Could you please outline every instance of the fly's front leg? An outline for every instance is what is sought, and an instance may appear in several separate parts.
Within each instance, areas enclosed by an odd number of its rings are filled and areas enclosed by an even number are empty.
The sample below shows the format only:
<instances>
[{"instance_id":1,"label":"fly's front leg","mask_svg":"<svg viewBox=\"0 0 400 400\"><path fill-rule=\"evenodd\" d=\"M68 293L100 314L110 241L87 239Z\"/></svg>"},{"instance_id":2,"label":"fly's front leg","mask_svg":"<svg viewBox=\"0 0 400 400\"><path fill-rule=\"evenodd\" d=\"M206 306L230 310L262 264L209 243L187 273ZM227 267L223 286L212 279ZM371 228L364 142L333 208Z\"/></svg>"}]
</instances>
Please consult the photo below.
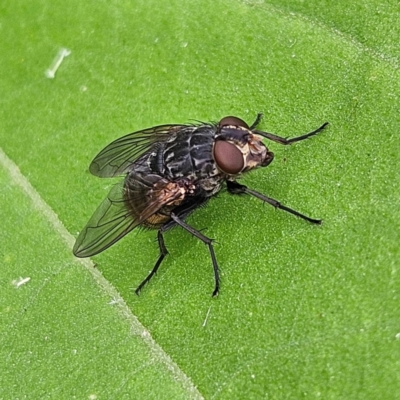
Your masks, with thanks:
<instances>
[{"instance_id":1,"label":"fly's front leg","mask_svg":"<svg viewBox=\"0 0 400 400\"><path fill-rule=\"evenodd\" d=\"M208 246L212 261L214 273L215 282L215 286L214 290L212 294L213 297L218 294L220 285L220 281L219 270L214 251L212 244L213 240L204 235L199 231L189 225L179 218L176 214L172 213L171 216L172 220L178 225L179 225L186 230L191 234L199 239Z\"/></svg>"},{"instance_id":2,"label":"fly's front leg","mask_svg":"<svg viewBox=\"0 0 400 400\"><path fill-rule=\"evenodd\" d=\"M137 288L135 292L138 296L139 294L142 289L151 279L156 273L166 255L168 254L168 251L164 243L162 228L160 228L158 232L158 241L160 252L159 258L158 259L155 265L152 270L149 274Z\"/></svg>"},{"instance_id":3,"label":"fly's front leg","mask_svg":"<svg viewBox=\"0 0 400 400\"><path fill-rule=\"evenodd\" d=\"M248 194L258 198L263 201L277 208L281 209L301 218L315 224L321 224L322 220L318 219L314 219L304 215L282 204L278 201L262 194L249 188L234 181L227 181L227 187L228 191L232 194Z\"/></svg>"},{"instance_id":4,"label":"fly's front leg","mask_svg":"<svg viewBox=\"0 0 400 400\"><path fill-rule=\"evenodd\" d=\"M289 139L282 137L279 136L272 133L261 131L253 129L254 133L262 136L268 139L284 145L289 145L296 142L304 140L317 134L326 128L329 124L330 123L326 122L325 123L315 130L303 135L293 138ZM254 125L253 123L252 128Z\"/></svg>"},{"instance_id":5,"label":"fly's front leg","mask_svg":"<svg viewBox=\"0 0 400 400\"><path fill-rule=\"evenodd\" d=\"M258 113L256 117L256 119L253 124L249 127L250 130L254 130L261 121L263 117L263 113Z\"/></svg>"}]
</instances>

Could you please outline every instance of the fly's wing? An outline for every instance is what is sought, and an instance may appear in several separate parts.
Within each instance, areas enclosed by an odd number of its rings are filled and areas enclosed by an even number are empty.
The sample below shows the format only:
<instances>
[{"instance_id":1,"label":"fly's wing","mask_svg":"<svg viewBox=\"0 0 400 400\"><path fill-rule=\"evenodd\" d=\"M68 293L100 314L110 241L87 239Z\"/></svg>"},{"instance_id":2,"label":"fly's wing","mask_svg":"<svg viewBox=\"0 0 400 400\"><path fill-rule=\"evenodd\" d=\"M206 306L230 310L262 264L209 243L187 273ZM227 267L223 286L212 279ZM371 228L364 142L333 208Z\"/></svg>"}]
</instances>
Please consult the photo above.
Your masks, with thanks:
<instances>
[{"instance_id":1,"label":"fly's wing","mask_svg":"<svg viewBox=\"0 0 400 400\"><path fill-rule=\"evenodd\" d=\"M89 257L99 253L111 246L136 227L156 213L159 209L165 205L179 205L185 197L186 191L178 182L171 182L157 175L145 175L143 176L133 173L128 176L126 180L114 185L106 199L102 202L79 235L74 246L73 251L74 255L78 257Z\"/></svg>"},{"instance_id":2,"label":"fly's wing","mask_svg":"<svg viewBox=\"0 0 400 400\"><path fill-rule=\"evenodd\" d=\"M113 186L107 198L102 202L79 235L74 246L73 251L74 255L78 257L89 257L99 253L112 245L128 233L140 223L130 216L123 197L124 185L123 181Z\"/></svg>"},{"instance_id":3,"label":"fly's wing","mask_svg":"<svg viewBox=\"0 0 400 400\"><path fill-rule=\"evenodd\" d=\"M104 148L93 160L89 167L90 172L94 175L100 177L112 177L126 173L129 166L152 147L155 143L166 140L172 134L191 125L183 125L172 124L168 125L162 125L154 127L131 133L116 140Z\"/></svg>"}]
</instances>

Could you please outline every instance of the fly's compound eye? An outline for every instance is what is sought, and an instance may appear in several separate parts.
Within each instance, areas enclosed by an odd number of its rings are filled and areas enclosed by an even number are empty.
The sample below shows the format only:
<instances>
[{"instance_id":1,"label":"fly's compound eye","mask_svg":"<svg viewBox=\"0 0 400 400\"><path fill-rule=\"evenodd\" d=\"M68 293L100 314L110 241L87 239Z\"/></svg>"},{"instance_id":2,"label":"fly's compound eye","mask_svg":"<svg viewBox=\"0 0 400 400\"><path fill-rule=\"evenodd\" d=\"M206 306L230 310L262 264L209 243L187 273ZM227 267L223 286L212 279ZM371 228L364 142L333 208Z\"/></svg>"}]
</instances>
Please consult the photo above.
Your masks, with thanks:
<instances>
[{"instance_id":1,"label":"fly's compound eye","mask_svg":"<svg viewBox=\"0 0 400 400\"><path fill-rule=\"evenodd\" d=\"M237 117L232 116L229 116L222 118L220 122L219 121L219 126L222 127L227 125L231 125L243 127L249 129L249 127L246 122Z\"/></svg>"},{"instance_id":2,"label":"fly's compound eye","mask_svg":"<svg viewBox=\"0 0 400 400\"><path fill-rule=\"evenodd\" d=\"M220 169L224 172L228 174L234 175L241 172L244 166L244 161L243 156L240 150L233 144L229 142L222 140L217 140L214 145L214 157L215 161Z\"/></svg>"}]
</instances>

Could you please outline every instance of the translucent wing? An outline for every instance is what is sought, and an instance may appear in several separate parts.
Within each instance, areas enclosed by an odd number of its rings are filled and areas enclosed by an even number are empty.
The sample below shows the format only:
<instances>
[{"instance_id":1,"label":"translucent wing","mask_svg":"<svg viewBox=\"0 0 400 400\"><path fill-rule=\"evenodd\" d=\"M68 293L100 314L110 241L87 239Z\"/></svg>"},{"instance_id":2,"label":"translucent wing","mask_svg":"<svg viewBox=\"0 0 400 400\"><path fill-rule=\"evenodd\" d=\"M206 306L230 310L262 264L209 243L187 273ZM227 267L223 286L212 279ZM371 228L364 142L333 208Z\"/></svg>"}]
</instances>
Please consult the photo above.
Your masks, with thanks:
<instances>
[{"instance_id":1,"label":"translucent wing","mask_svg":"<svg viewBox=\"0 0 400 400\"><path fill-rule=\"evenodd\" d=\"M151 217L162 207L167 204L171 204L178 205L185 197L185 193L179 183L169 181L157 175L140 176L135 174L130 174L127 179L113 186L107 198L102 202L79 235L73 249L75 256L80 257L89 257L99 253L111 246L136 227ZM165 220L161 220L154 222L161 225L168 220L168 215Z\"/></svg>"},{"instance_id":2,"label":"translucent wing","mask_svg":"<svg viewBox=\"0 0 400 400\"><path fill-rule=\"evenodd\" d=\"M129 211L126 206L123 197L124 183L123 181L113 186L107 198L102 202L79 235L73 249L73 253L78 257L88 257L99 253L112 245L136 227L140 222L131 217Z\"/></svg>"},{"instance_id":3,"label":"translucent wing","mask_svg":"<svg viewBox=\"0 0 400 400\"><path fill-rule=\"evenodd\" d=\"M129 166L141 156L150 149L153 144L167 139L172 134L190 125L169 124L157 126L132 133L122 137L114 141L104 148L93 160L89 167L90 172L94 175L101 177L112 177L126 173Z\"/></svg>"}]
</instances>

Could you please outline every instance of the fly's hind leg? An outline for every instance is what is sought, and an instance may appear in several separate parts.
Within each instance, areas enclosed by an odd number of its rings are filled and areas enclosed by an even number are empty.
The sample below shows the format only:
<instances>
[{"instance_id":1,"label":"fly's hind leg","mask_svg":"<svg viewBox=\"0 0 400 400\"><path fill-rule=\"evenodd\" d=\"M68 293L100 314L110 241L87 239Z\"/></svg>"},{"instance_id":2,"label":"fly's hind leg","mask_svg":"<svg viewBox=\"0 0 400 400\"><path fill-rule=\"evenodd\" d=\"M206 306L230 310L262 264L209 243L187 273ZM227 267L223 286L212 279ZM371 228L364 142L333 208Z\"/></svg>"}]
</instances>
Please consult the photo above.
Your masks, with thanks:
<instances>
[{"instance_id":1,"label":"fly's hind leg","mask_svg":"<svg viewBox=\"0 0 400 400\"><path fill-rule=\"evenodd\" d=\"M174 213L171 213L171 219L163 225L161 227L158 231L158 242L160 253L158 260L152 270L142 283L138 287L135 292L138 296L142 289L151 279L157 272L163 260L167 254L169 254L164 242L163 234L168 230L177 225L182 227L196 237L203 241L207 245L208 245L212 260L214 270L215 284L215 288L213 294L214 297L218 294L220 281L218 267L212 244L213 239L210 239L184 222L184 219L193 211L198 207L206 203L208 198L198 198L190 203L176 208Z\"/></svg>"},{"instance_id":2,"label":"fly's hind leg","mask_svg":"<svg viewBox=\"0 0 400 400\"><path fill-rule=\"evenodd\" d=\"M214 239L211 239L204 235L199 231L189 225L176 215L172 212L171 217L173 221L191 234L199 239L208 246L208 247L212 261L213 267L214 272L215 284L214 290L212 294L213 297L218 295L220 285L220 281L219 270L212 243Z\"/></svg>"},{"instance_id":3,"label":"fly's hind leg","mask_svg":"<svg viewBox=\"0 0 400 400\"><path fill-rule=\"evenodd\" d=\"M162 228L160 228L158 232L158 243L160 251L160 254L158 259L155 265L152 270L148 275L137 288L135 292L138 296L139 294L142 289L151 279L156 273L166 255L168 254L168 251L164 243L163 233L162 232Z\"/></svg>"}]
</instances>

